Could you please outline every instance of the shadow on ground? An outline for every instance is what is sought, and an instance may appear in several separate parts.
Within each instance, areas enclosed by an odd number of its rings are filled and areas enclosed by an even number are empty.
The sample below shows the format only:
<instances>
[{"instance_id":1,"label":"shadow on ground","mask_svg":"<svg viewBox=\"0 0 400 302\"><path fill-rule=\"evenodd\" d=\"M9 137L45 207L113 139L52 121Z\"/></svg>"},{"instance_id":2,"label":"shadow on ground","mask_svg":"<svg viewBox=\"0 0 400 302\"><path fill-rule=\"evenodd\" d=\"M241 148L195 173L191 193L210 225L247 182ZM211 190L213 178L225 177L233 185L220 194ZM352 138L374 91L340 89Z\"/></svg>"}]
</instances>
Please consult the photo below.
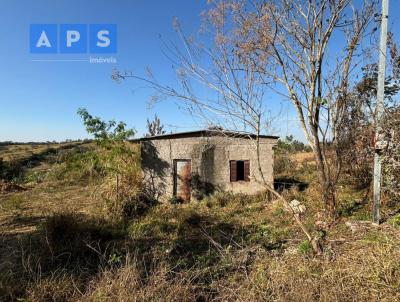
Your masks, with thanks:
<instances>
[{"instance_id":1,"label":"shadow on ground","mask_svg":"<svg viewBox=\"0 0 400 302\"><path fill-rule=\"evenodd\" d=\"M274 183L274 189L279 192L295 188L302 192L303 191L308 188L308 183L302 182L294 178L290 177L278 177L280 178L275 178Z\"/></svg>"},{"instance_id":2,"label":"shadow on ground","mask_svg":"<svg viewBox=\"0 0 400 302\"><path fill-rule=\"evenodd\" d=\"M248 242L257 243L267 249L277 249L281 244L278 240L269 246L270 238L253 236L257 229L225 221L211 215L198 214L192 211L182 215L178 204L175 209L178 216L170 215L168 219L153 220L145 227L134 221L117 224L75 213L57 214L40 221L21 220L17 219L12 222L22 225L40 224L34 231L27 233L2 234L1 239L0 255L2 259L1 270L4 274L0 282L7 285L0 288L0 299L14 299L27 296L26 287L34 280L45 280L53 278L61 272L69 277L79 290L84 292L90 282L100 271L125 263L125 257L132 255L140 256L139 268L144 276L148 276L157 267L157 263L166 262L177 272L193 268L205 270L196 282L203 285L211 283L216 275L226 274L237 268L231 265L222 266L222 262L227 261L224 255L227 250L244 248ZM140 229L139 236L133 239L130 228L133 225L139 225Z\"/></svg>"},{"instance_id":3,"label":"shadow on ground","mask_svg":"<svg viewBox=\"0 0 400 302\"><path fill-rule=\"evenodd\" d=\"M30 155L24 158L10 161L6 161L0 160L0 179L3 179L9 181L22 177L26 170L39 166L43 162L50 162L55 161L55 158L58 153L67 150L77 148L85 148L81 146L86 143L76 143L74 144L59 146L58 148L50 147L41 152Z\"/></svg>"}]
</instances>

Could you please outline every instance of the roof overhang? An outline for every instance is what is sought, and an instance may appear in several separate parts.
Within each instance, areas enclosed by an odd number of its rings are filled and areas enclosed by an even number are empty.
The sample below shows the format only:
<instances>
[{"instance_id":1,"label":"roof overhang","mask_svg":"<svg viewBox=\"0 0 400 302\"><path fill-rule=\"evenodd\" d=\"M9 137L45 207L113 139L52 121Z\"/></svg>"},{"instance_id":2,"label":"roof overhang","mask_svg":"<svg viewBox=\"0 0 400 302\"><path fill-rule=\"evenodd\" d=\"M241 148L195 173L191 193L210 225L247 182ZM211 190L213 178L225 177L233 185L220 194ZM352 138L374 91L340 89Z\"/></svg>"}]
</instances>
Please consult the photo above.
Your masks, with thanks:
<instances>
[{"instance_id":1,"label":"roof overhang","mask_svg":"<svg viewBox=\"0 0 400 302\"><path fill-rule=\"evenodd\" d=\"M159 135L146 137L130 140L130 141L134 142L149 141L153 140L170 139L175 139L191 137L199 137L224 136L229 137L240 138L257 139L257 138L278 140L280 136L262 135L256 135L251 133L235 131L223 130L199 130L195 131L191 131L175 133Z\"/></svg>"}]
</instances>

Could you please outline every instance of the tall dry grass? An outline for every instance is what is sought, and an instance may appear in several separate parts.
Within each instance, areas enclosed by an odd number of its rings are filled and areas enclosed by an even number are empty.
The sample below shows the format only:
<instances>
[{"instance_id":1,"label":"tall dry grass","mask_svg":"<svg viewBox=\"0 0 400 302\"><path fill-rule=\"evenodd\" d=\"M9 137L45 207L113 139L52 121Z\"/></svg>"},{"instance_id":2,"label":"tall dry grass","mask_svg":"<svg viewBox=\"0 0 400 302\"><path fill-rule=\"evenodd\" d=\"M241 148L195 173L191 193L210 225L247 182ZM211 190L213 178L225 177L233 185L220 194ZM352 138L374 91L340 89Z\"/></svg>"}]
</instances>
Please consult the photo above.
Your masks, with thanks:
<instances>
[{"instance_id":1,"label":"tall dry grass","mask_svg":"<svg viewBox=\"0 0 400 302\"><path fill-rule=\"evenodd\" d=\"M368 212L368 206L353 201L361 194L346 187L338 191L344 215L324 235L324 254L320 257L314 257L309 246L281 204L267 199L265 195L255 196L236 195L220 192L199 202L173 205L163 204L153 205L139 215L126 215L124 220L112 218L124 215L124 203L117 204L117 211L104 207L102 213L91 211L80 214L75 211L63 212L59 209L51 209L55 214L49 215L28 233L15 234L11 232L1 237L0 256L0 301L217 301L400 301L400 231L396 223L373 227L367 223L353 222ZM138 157L133 156L129 165L124 165L126 158L119 163L118 175L125 175L118 179L118 190L115 173L103 174L95 186L104 185L104 195L98 195L94 204L104 206L104 197L113 198L118 195L123 202L140 193L140 166L136 165ZM306 211L301 218L308 227L313 228L321 207L319 186L311 182L304 191L294 189L282 193L289 199L296 199L306 206ZM91 157L82 156L85 169L81 170L81 156L71 155L70 160L60 161L62 168L69 166L66 176L81 175L86 179L92 170ZM313 167L300 163L295 170L306 179L312 179ZM22 193L25 199L41 199L33 191ZM353 230L347 227L345 221L356 224ZM14 219L22 224L23 216ZM65 204L72 202L65 196ZM21 203L21 212L27 204ZM102 215L108 211L114 215Z\"/></svg>"},{"instance_id":2,"label":"tall dry grass","mask_svg":"<svg viewBox=\"0 0 400 302\"><path fill-rule=\"evenodd\" d=\"M398 301L400 297L400 229L387 225L374 227L366 223L359 225L355 233L341 225L336 228L334 238L327 236L323 257L314 257L302 243L302 238L293 230L284 230L285 221L276 205L271 206L270 221L263 220L259 201L233 196L220 196L197 204L157 206L126 228L121 225L112 225L104 221L70 213L49 218L37 234L20 242L24 250L20 255L22 271L10 284L8 296L3 294L4 300L25 299L29 301Z\"/></svg>"}]
</instances>

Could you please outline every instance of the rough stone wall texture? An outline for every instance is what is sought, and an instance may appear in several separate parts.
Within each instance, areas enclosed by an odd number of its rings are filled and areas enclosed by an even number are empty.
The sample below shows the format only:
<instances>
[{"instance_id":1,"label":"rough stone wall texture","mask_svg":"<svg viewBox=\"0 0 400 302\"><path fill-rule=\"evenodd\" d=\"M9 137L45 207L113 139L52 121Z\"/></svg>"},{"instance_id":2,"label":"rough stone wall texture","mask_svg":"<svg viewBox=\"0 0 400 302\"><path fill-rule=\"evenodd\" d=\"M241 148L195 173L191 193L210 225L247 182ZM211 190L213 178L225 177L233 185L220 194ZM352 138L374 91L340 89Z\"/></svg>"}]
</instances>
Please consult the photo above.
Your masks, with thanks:
<instances>
[{"instance_id":1,"label":"rough stone wall texture","mask_svg":"<svg viewBox=\"0 0 400 302\"><path fill-rule=\"evenodd\" d=\"M236 193L254 194L263 190L262 185L258 183L262 179L258 165L256 147L256 142L250 139L242 138L211 136L213 137L195 137L164 139L159 139L141 142L142 146L142 165L145 172L145 182L157 192L157 198L161 200L168 200L173 194L173 189L174 159L190 159L192 175L204 184L216 190L229 191ZM276 139L262 138L260 141L260 166L265 180L269 182L273 182L273 147L276 143ZM230 182L230 169L229 160L250 160L250 181Z\"/></svg>"}]
</instances>

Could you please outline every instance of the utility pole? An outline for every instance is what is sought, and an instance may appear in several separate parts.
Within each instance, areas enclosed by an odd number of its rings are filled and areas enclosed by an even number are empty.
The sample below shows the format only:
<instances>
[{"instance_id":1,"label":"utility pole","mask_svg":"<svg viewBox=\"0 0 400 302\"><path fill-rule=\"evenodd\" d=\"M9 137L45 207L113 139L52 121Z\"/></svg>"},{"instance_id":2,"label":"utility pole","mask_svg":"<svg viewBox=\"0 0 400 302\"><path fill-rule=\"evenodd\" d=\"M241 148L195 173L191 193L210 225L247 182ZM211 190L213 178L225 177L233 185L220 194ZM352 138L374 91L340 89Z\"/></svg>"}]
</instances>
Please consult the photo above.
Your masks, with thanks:
<instances>
[{"instance_id":1,"label":"utility pole","mask_svg":"<svg viewBox=\"0 0 400 302\"><path fill-rule=\"evenodd\" d=\"M384 95L385 77L386 61L387 39L388 12L389 0L382 0L381 27L379 53L378 79L377 88L377 101L375 117L375 143L374 166L374 171L373 180L374 184L373 201L373 223L379 224L380 220L381 189L381 151L382 147L381 136L382 131L381 120L383 115L384 105Z\"/></svg>"}]
</instances>

